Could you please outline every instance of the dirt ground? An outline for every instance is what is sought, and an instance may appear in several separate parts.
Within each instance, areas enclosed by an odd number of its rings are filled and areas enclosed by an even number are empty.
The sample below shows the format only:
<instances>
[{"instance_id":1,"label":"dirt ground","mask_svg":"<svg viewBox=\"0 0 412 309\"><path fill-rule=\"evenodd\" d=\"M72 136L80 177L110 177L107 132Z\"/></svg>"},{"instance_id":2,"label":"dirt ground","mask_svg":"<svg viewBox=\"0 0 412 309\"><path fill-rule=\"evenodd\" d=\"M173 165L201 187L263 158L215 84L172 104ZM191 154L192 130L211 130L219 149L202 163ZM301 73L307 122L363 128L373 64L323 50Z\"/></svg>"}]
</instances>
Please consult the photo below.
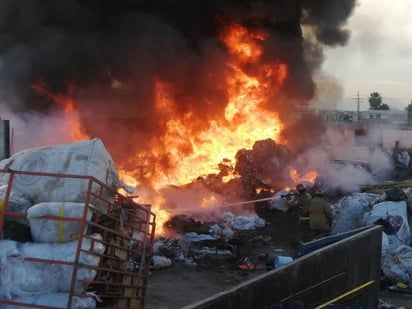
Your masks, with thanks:
<instances>
[{"instance_id":1,"label":"dirt ground","mask_svg":"<svg viewBox=\"0 0 412 309\"><path fill-rule=\"evenodd\" d=\"M297 253L298 243L301 237L299 234L298 217L297 213L267 212L257 214L266 220L267 226L253 231L242 231L240 237L241 245L235 247L233 257L223 259L211 258L199 260L196 266L189 266L179 262L173 262L172 266L152 271L148 281L148 288L146 294L145 309L172 309L181 308L212 295L226 290L267 271L266 261L261 258L261 254L270 253L278 255L293 256ZM403 306L407 308L412 308L412 295L382 291L379 298L397 307ZM263 269L253 270L243 270L238 267L240 258L245 257Z\"/></svg>"}]
</instances>

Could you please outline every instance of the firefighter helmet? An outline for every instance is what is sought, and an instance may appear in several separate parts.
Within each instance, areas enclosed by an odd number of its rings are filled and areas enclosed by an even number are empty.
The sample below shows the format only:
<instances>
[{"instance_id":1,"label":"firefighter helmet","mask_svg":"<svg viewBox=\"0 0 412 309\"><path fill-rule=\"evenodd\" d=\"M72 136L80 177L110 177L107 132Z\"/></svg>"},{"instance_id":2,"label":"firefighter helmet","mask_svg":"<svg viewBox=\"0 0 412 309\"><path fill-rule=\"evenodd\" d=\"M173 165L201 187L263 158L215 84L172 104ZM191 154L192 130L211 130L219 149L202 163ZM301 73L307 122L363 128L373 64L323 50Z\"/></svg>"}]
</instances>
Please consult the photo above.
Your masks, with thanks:
<instances>
[{"instance_id":1,"label":"firefighter helmet","mask_svg":"<svg viewBox=\"0 0 412 309\"><path fill-rule=\"evenodd\" d=\"M305 187L302 183L300 183L296 185L296 190L299 192L305 191L306 188Z\"/></svg>"}]
</instances>

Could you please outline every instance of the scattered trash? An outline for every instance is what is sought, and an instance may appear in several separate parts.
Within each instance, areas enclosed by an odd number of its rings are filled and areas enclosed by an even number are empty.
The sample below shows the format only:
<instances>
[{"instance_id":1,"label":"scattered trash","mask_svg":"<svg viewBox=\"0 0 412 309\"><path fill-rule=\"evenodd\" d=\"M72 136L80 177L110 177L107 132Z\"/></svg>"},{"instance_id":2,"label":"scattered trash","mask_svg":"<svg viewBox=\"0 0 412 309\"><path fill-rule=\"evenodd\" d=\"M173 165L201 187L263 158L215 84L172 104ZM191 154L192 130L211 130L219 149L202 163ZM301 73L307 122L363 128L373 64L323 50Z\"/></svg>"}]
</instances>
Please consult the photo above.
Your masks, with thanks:
<instances>
[{"instance_id":1,"label":"scattered trash","mask_svg":"<svg viewBox=\"0 0 412 309\"><path fill-rule=\"evenodd\" d=\"M262 264L256 264L251 261L248 257L243 257L239 260L238 267L239 269L244 270L266 270L268 269L267 266L266 266Z\"/></svg>"},{"instance_id":2,"label":"scattered trash","mask_svg":"<svg viewBox=\"0 0 412 309\"><path fill-rule=\"evenodd\" d=\"M172 265L172 260L168 258L163 256L153 255L152 257L152 261L153 269L159 269L169 267Z\"/></svg>"},{"instance_id":3,"label":"scattered trash","mask_svg":"<svg viewBox=\"0 0 412 309\"><path fill-rule=\"evenodd\" d=\"M256 228L260 228L265 226L265 220L255 215L253 216L239 216L235 218L235 220L233 228L237 230L255 230Z\"/></svg>"},{"instance_id":4,"label":"scattered trash","mask_svg":"<svg viewBox=\"0 0 412 309\"><path fill-rule=\"evenodd\" d=\"M293 258L288 256L275 255L268 253L266 257L266 265L270 267L277 268L278 268L287 264L293 261Z\"/></svg>"},{"instance_id":5,"label":"scattered trash","mask_svg":"<svg viewBox=\"0 0 412 309\"><path fill-rule=\"evenodd\" d=\"M400 309L398 308L397 307L386 300L379 298L378 301L378 309Z\"/></svg>"}]
</instances>

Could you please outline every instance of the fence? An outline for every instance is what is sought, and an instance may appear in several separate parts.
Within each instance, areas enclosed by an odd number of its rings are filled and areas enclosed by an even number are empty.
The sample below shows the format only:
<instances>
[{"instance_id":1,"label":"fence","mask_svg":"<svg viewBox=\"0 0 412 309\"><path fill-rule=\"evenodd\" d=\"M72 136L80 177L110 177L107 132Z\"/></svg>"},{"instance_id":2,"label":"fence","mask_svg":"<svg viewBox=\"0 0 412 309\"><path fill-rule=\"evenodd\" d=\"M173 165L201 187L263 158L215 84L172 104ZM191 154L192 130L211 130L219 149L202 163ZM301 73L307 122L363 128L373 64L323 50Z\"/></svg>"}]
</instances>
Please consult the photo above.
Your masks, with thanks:
<instances>
[{"instance_id":1,"label":"fence","mask_svg":"<svg viewBox=\"0 0 412 309\"><path fill-rule=\"evenodd\" d=\"M135 203L132 199L120 194L100 181L90 176L4 170L0 170L1 176L7 176L8 183L0 187L1 201L0 210L0 308L143 308L152 252L151 250L155 231L155 216L151 211L151 205ZM14 192L15 182L31 184L43 180L44 185L57 184L58 190L70 192L70 188L81 188L81 200L71 201L69 195L58 201L44 201L31 205L22 202L25 198L24 192ZM37 217L29 216L29 212L36 207L43 207L51 211ZM81 212L77 215L66 215L71 210L81 205Z\"/></svg>"}]
</instances>

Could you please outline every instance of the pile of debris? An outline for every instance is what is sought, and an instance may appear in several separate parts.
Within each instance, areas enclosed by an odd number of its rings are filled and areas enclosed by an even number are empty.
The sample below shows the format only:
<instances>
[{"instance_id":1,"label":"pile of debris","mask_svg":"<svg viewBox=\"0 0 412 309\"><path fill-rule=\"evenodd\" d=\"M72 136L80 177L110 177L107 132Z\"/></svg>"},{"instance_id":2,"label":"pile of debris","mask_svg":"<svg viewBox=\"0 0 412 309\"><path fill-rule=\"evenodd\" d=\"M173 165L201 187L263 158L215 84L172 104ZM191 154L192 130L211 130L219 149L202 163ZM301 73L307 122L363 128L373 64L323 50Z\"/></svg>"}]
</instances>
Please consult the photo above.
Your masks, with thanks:
<instances>
[{"instance_id":1,"label":"pile of debris","mask_svg":"<svg viewBox=\"0 0 412 309\"><path fill-rule=\"evenodd\" d=\"M334 226L334 233L341 233L361 226L373 224L383 226L382 241L382 254L381 269L384 276L385 288L397 290L400 282L404 288L403 292L408 292L412 295L412 260L411 231L410 227L412 215L412 180L407 180L403 181L385 182L368 187L363 193L356 193L344 197L333 205L336 219Z\"/></svg>"},{"instance_id":2,"label":"pile of debris","mask_svg":"<svg viewBox=\"0 0 412 309\"><path fill-rule=\"evenodd\" d=\"M219 259L240 258L240 246L244 243L240 233L243 231L253 231L265 227L266 221L256 215L235 215L231 212L226 212L223 216L220 222L201 222L192 217L181 215L173 217L165 224L168 228L181 233L180 237L174 238L167 238L161 237L155 240L153 247L153 267L157 269L171 266L173 262L181 262L189 266L195 266L197 262L206 258Z\"/></svg>"},{"instance_id":3,"label":"pile of debris","mask_svg":"<svg viewBox=\"0 0 412 309\"><path fill-rule=\"evenodd\" d=\"M268 203L258 203L266 206L259 207L261 216L248 216L248 222L254 223L244 230L233 222L242 217L229 213L223 214L220 222L201 222L192 217L182 216L175 216L166 225L182 236L175 238L160 238L155 241L153 266L157 269L170 267L175 263L184 264L188 266L195 266L199 263L205 264L204 259L219 261L221 266L228 265L224 261L230 260L232 266L236 266L239 271L245 270L270 269L277 268L273 260L287 258L286 262L298 257L300 243L296 242L295 230L289 230L284 226L272 227L271 234L265 235L274 219L285 220L286 224L294 224L298 227L298 214L287 208L282 196L293 193L287 190L279 190ZM382 288L389 291L400 291L405 294L412 292L412 254L410 225L412 204L412 180L385 182L365 188L363 192L355 192L341 197L331 204L334 216L331 233L333 237L370 225L381 225L383 229L382 242L376 245L382 247L381 269L382 273ZM259 250L250 251L241 249L247 243L265 237L269 245L263 246L259 255ZM278 251L288 247L280 245L279 239L273 239L277 236L285 238L291 237L295 239L288 243L296 245L286 252ZM257 232L252 234L247 232L253 231ZM248 234L248 238L243 237Z\"/></svg>"}]
</instances>

